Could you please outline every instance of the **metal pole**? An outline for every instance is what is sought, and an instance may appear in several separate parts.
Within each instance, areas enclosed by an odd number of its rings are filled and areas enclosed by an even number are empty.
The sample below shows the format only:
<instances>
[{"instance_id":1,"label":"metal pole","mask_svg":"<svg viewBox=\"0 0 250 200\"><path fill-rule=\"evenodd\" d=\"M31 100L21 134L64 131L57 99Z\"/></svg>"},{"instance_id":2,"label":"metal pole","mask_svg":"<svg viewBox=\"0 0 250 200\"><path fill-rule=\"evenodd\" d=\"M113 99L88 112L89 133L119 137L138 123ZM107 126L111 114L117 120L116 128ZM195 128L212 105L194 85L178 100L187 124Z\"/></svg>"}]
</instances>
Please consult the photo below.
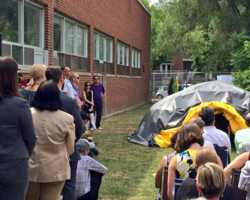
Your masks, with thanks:
<instances>
[{"instance_id":1,"label":"metal pole","mask_svg":"<svg viewBox=\"0 0 250 200\"><path fill-rule=\"evenodd\" d=\"M0 56L2 56L2 33L0 31Z\"/></svg>"},{"instance_id":2,"label":"metal pole","mask_svg":"<svg viewBox=\"0 0 250 200\"><path fill-rule=\"evenodd\" d=\"M187 89L187 85L188 75L188 71L186 69L186 87Z\"/></svg>"}]
</instances>

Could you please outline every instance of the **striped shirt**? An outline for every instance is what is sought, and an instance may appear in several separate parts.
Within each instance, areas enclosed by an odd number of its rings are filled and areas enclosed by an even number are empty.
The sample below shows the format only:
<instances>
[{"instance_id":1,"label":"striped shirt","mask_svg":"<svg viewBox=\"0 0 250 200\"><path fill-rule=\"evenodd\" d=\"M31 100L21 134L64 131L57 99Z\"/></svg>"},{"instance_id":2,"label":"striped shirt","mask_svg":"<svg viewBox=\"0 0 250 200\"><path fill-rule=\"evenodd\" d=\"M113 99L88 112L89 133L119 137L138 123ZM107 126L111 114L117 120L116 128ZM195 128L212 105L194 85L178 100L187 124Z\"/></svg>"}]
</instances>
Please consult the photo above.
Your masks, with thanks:
<instances>
[{"instance_id":1,"label":"striped shirt","mask_svg":"<svg viewBox=\"0 0 250 200\"><path fill-rule=\"evenodd\" d=\"M89 156L85 156L81 155L81 160L78 161L78 163L76 175L76 198L78 198L89 192L91 189L91 175L90 170L105 174L107 172L107 168L103 165L95 160Z\"/></svg>"}]
</instances>

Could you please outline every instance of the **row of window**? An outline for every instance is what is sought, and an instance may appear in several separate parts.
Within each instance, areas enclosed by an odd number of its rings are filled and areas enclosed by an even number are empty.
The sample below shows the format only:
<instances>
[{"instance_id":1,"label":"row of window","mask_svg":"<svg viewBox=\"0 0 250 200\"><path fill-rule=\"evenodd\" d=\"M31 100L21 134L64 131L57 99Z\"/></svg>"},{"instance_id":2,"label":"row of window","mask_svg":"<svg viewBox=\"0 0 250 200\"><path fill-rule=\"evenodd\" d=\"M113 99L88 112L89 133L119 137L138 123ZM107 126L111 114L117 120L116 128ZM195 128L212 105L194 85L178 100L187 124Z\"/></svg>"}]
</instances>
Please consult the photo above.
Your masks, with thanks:
<instances>
[{"instance_id":1,"label":"row of window","mask_svg":"<svg viewBox=\"0 0 250 200\"><path fill-rule=\"evenodd\" d=\"M4 39L3 54L12 56L20 65L29 65L32 61L37 60L35 56L44 49L44 9L41 7L28 1L12 0L0 0L0 31L3 32L3 41ZM53 45L55 56L58 52L85 58L88 58L88 28L80 24L56 14L54 15L53 34ZM94 36L94 59L112 63L113 61L113 39L105 35L95 31ZM117 44L117 64L127 66L129 66L129 46L119 42ZM136 68L140 68L140 51L133 48L132 51L132 67ZM33 59L27 59L33 56Z\"/></svg>"}]
</instances>

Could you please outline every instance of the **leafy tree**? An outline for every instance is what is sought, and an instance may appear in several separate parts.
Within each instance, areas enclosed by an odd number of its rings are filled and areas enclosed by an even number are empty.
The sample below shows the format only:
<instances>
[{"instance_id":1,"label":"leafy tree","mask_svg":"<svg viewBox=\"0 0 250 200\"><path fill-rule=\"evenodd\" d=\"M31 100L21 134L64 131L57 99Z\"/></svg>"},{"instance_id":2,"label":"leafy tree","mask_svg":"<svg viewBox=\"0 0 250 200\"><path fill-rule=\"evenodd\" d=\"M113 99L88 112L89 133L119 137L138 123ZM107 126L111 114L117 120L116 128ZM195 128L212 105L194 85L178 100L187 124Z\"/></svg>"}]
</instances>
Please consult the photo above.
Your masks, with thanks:
<instances>
[{"instance_id":1,"label":"leafy tree","mask_svg":"<svg viewBox=\"0 0 250 200\"><path fill-rule=\"evenodd\" d=\"M151 65L154 70L156 70L161 63L171 60L171 56L166 52L164 52L160 49L158 45L157 40L158 35L161 30L162 24L165 17L165 10L164 12L165 1L160 0L156 5L153 5L149 6L151 2L150 0L140 0L142 4L146 7L151 14Z\"/></svg>"},{"instance_id":2,"label":"leafy tree","mask_svg":"<svg viewBox=\"0 0 250 200\"><path fill-rule=\"evenodd\" d=\"M243 71L239 71L239 72L232 73L234 78L233 82L234 84L235 85L244 89L250 91L250 66L249 68ZM249 41L245 41L244 44L244 50L246 57L247 55L248 61L249 63L250 61L250 43Z\"/></svg>"},{"instance_id":3,"label":"leafy tree","mask_svg":"<svg viewBox=\"0 0 250 200\"><path fill-rule=\"evenodd\" d=\"M231 35L230 40L229 38L228 44L231 50L231 57L230 62L232 67L233 66L234 71L240 71L248 69L249 65L250 67L250 62L248 48L248 44L250 40L250 36L242 33L240 34L235 34Z\"/></svg>"},{"instance_id":4,"label":"leafy tree","mask_svg":"<svg viewBox=\"0 0 250 200\"><path fill-rule=\"evenodd\" d=\"M245 69L245 65L242 61L238 64L241 57L239 49L236 51L234 46L230 44L230 40L233 35L243 34L248 35L250 34L250 22L249 18L250 14L250 1L232 0L201 0L170 0L165 2L164 10L165 16L161 28L157 37L157 44L161 50L161 52L171 55L193 55L194 67L199 71L228 71L232 70ZM235 58L234 62L231 58ZM244 48L242 44L241 48ZM234 38L231 41L232 42Z\"/></svg>"}]
</instances>

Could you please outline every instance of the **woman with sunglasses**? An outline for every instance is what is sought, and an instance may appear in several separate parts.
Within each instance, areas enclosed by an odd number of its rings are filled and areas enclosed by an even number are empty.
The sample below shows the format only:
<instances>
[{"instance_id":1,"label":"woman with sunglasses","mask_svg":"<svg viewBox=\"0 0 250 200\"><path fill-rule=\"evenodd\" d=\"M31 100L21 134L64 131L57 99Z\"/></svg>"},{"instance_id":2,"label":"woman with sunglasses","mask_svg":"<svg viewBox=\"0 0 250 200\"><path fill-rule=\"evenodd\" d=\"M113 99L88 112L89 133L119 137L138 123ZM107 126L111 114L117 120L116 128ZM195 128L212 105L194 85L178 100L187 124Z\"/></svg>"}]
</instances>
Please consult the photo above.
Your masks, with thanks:
<instances>
[{"instance_id":1,"label":"woman with sunglasses","mask_svg":"<svg viewBox=\"0 0 250 200\"><path fill-rule=\"evenodd\" d=\"M84 86L83 97L83 101L88 105L87 109L84 110L89 114L90 118L90 120L93 130L97 130L95 123L94 111L93 106L94 108L93 92L90 88L91 86L90 82L88 81L86 81Z\"/></svg>"}]
</instances>

